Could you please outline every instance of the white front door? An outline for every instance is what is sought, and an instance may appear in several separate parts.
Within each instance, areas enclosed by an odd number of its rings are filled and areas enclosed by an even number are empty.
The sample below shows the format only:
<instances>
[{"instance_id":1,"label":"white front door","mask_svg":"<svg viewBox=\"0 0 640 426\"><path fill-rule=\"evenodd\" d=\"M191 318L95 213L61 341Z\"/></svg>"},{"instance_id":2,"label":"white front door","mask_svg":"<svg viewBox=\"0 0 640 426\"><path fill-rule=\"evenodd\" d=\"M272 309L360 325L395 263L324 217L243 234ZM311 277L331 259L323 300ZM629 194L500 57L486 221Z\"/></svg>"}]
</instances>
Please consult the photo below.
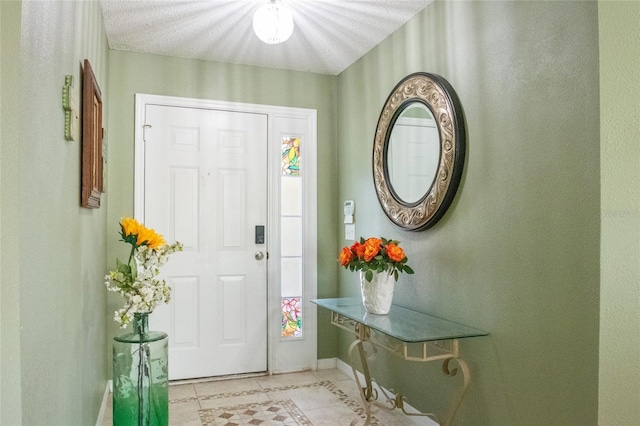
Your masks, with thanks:
<instances>
[{"instance_id":1,"label":"white front door","mask_svg":"<svg viewBox=\"0 0 640 426\"><path fill-rule=\"evenodd\" d=\"M256 240L256 226L267 226L267 115L263 114L147 104L144 113L144 224L161 232L169 243L176 240L184 244L184 251L173 255L163 269L163 273L173 290L171 303L157 308L151 318L151 328L169 333L170 380L267 371L267 270L266 241Z\"/></svg>"}]
</instances>

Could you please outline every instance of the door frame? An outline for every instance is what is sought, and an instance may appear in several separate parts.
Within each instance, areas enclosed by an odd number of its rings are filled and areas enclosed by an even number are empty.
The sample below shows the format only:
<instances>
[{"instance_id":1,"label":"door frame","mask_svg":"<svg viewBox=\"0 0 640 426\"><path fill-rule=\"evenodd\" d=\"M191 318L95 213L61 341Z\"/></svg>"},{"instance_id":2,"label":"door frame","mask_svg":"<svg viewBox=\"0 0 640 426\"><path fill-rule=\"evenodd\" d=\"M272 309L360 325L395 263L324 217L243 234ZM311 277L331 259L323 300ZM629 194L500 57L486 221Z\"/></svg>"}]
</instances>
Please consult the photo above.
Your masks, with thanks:
<instances>
[{"instance_id":1,"label":"door frame","mask_svg":"<svg viewBox=\"0 0 640 426\"><path fill-rule=\"evenodd\" d=\"M268 255L267 272L267 370L269 374L317 369L317 306L309 301L317 297L317 111L310 109L230 102L145 94L135 94L134 147L134 218L141 220L144 216L144 169L145 159L144 138L146 105L152 105L219 110L267 115L267 136L268 152L267 165L268 183L267 230L266 247ZM285 129L288 121L302 123L307 128L303 149L304 174L303 187L303 285L302 337L281 337L282 310L281 301L280 245L279 236L281 231L280 220L280 178L281 150L278 136L291 130Z\"/></svg>"}]
</instances>

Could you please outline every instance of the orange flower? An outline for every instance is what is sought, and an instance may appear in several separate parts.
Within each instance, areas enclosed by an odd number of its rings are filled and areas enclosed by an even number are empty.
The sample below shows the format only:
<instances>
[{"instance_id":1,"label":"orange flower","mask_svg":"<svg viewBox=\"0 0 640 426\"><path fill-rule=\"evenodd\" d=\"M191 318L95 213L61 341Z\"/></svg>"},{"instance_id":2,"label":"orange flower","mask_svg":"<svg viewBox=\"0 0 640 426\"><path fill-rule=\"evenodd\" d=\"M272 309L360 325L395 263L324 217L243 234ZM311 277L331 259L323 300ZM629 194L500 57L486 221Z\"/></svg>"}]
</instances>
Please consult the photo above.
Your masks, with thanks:
<instances>
[{"instance_id":1,"label":"orange flower","mask_svg":"<svg viewBox=\"0 0 640 426\"><path fill-rule=\"evenodd\" d=\"M339 261L342 266L349 270L363 272L367 281L371 281L374 273L378 271L385 271L394 276L396 281L400 273L414 274L414 270L406 264L408 260L403 249L399 247L400 242L395 240L382 238L370 238L365 240L362 236L360 239L355 241L350 247L343 247L339 255Z\"/></svg>"},{"instance_id":2,"label":"orange flower","mask_svg":"<svg viewBox=\"0 0 640 426\"><path fill-rule=\"evenodd\" d=\"M344 247L341 252L339 257L340 263L343 266L347 266L352 259L353 255L352 251L347 247Z\"/></svg>"},{"instance_id":3,"label":"orange flower","mask_svg":"<svg viewBox=\"0 0 640 426\"><path fill-rule=\"evenodd\" d=\"M388 244L386 247L386 251L388 256L391 260L395 262L399 262L403 260L405 256L405 254L402 248L401 248L395 244Z\"/></svg>"},{"instance_id":4,"label":"orange flower","mask_svg":"<svg viewBox=\"0 0 640 426\"><path fill-rule=\"evenodd\" d=\"M365 246L358 241L356 241L352 244L351 248L351 252L355 254L357 258L361 259L365 256L364 255Z\"/></svg>"},{"instance_id":5,"label":"orange flower","mask_svg":"<svg viewBox=\"0 0 640 426\"><path fill-rule=\"evenodd\" d=\"M365 245L364 254L364 260L368 262L376 256L380 251L382 244L381 239L375 238L370 238L365 241L364 247Z\"/></svg>"}]
</instances>

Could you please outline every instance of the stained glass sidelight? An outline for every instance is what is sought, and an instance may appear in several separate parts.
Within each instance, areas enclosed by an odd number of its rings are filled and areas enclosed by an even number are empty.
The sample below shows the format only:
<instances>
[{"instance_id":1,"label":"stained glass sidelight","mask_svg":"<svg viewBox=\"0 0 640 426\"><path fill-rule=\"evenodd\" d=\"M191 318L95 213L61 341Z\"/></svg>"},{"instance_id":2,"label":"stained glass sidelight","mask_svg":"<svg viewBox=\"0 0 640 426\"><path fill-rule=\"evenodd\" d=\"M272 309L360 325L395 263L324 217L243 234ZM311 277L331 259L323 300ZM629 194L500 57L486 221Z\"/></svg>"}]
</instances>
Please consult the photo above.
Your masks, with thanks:
<instances>
[{"instance_id":1,"label":"stained glass sidelight","mask_svg":"<svg viewBox=\"0 0 640 426\"><path fill-rule=\"evenodd\" d=\"M282 328L281 335L284 337L298 337L302 336L302 326L301 303L301 297L282 298Z\"/></svg>"},{"instance_id":2,"label":"stained glass sidelight","mask_svg":"<svg viewBox=\"0 0 640 426\"><path fill-rule=\"evenodd\" d=\"M281 142L282 158L282 175L300 175L300 144L301 140L300 137L283 137Z\"/></svg>"},{"instance_id":3,"label":"stained glass sidelight","mask_svg":"<svg viewBox=\"0 0 640 426\"><path fill-rule=\"evenodd\" d=\"M281 201L280 221L281 229L281 283L282 321L281 336L287 338L299 338L303 336L302 323L303 278L303 266L302 259L303 253L302 210L303 190L300 155L301 137L286 136L281 139L282 171L280 179Z\"/></svg>"}]
</instances>

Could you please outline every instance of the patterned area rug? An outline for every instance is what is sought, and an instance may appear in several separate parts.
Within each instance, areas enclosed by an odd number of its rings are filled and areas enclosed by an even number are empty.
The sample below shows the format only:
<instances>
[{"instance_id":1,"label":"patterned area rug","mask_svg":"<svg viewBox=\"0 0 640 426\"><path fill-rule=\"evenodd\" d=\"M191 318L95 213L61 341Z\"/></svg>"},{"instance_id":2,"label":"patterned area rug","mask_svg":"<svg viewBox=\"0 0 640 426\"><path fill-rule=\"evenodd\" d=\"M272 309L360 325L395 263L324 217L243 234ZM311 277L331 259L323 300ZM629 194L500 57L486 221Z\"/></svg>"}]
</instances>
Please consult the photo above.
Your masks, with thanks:
<instances>
[{"instance_id":1,"label":"patterned area rug","mask_svg":"<svg viewBox=\"0 0 640 426\"><path fill-rule=\"evenodd\" d=\"M217 426L221 425L228 426L253 425L311 425L311 423L304 415L291 399L287 400L245 404L233 407L228 407L212 409L204 409L199 411L201 421L203 426Z\"/></svg>"},{"instance_id":2,"label":"patterned area rug","mask_svg":"<svg viewBox=\"0 0 640 426\"><path fill-rule=\"evenodd\" d=\"M199 410L200 419L203 426L229 426L252 425L293 425L312 426L311 422L290 398L285 400L251 403L228 407L204 409ZM329 381L323 381L310 384L284 386L267 389L246 391L205 396L200 398L204 400L250 395L287 390L317 387L324 387L332 393L359 417L364 420L366 416L365 410L361 405L360 401L355 401ZM370 426L381 426L380 421L373 415L370 422Z\"/></svg>"}]
</instances>

